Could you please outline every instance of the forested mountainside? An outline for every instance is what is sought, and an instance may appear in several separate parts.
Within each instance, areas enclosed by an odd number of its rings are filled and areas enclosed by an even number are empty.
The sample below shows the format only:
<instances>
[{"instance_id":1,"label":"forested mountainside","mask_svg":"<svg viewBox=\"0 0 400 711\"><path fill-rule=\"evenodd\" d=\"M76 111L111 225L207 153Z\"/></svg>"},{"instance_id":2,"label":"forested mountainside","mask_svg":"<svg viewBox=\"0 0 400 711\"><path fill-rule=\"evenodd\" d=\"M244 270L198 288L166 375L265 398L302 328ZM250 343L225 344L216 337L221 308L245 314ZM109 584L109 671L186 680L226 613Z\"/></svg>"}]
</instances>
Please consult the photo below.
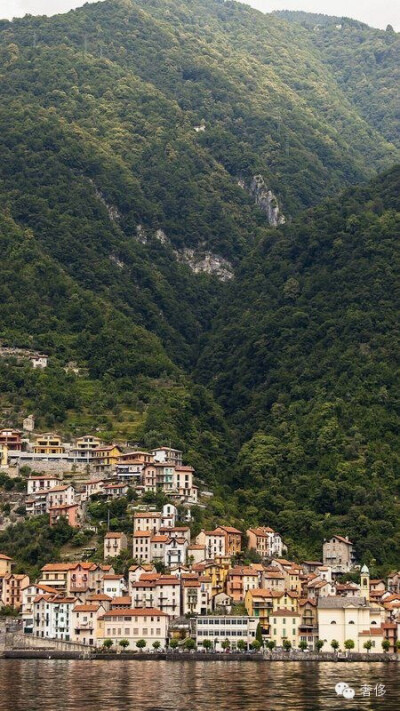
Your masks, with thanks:
<instances>
[{"instance_id":1,"label":"forested mountainside","mask_svg":"<svg viewBox=\"0 0 400 711\"><path fill-rule=\"evenodd\" d=\"M400 308L400 167L372 182L368 187L351 189L342 196L323 203L286 226L268 234L244 262L236 280L229 290L200 361L200 369L228 416L235 437L242 445L237 461L235 482L240 507L249 514L260 516L299 541L317 541L334 530L342 530L357 541L357 547L366 558L394 564L400 553L399 497L400 493L400 355L398 316Z\"/></svg>"},{"instance_id":2,"label":"forested mountainside","mask_svg":"<svg viewBox=\"0 0 400 711\"><path fill-rule=\"evenodd\" d=\"M322 535L338 527L361 540L365 553L387 563L399 548L393 496L397 493L395 365L396 252L395 225L397 171L367 183L400 160L399 125L400 96L394 90L398 68L398 35L345 22L341 36L328 21L315 33L310 24L263 14L238 3L213 0L107 0L59 16L0 21L0 344L40 350L49 355L49 367L39 372L17 359L0 359L0 411L3 421L18 425L24 415L34 411L38 426L77 435L98 429L106 441L118 437L150 447L164 440L183 450L203 480L240 489L224 502L246 523L267 522L278 526L289 541L307 532L308 553L316 553ZM374 536L387 508L386 544ZM374 500L376 514L369 523L365 517ZM353 188L342 197L342 190L357 183L367 187ZM366 72L374 54L374 70Z\"/></svg>"},{"instance_id":3,"label":"forested mountainside","mask_svg":"<svg viewBox=\"0 0 400 711\"><path fill-rule=\"evenodd\" d=\"M400 68L400 36L389 24L386 31L374 29L363 23L349 19L299 12L282 11L273 14L286 20L301 25L306 29L309 39L318 50L322 59L333 73L341 89L357 108L365 120L399 148L400 142L400 121L399 100Z\"/></svg>"}]
</instances>

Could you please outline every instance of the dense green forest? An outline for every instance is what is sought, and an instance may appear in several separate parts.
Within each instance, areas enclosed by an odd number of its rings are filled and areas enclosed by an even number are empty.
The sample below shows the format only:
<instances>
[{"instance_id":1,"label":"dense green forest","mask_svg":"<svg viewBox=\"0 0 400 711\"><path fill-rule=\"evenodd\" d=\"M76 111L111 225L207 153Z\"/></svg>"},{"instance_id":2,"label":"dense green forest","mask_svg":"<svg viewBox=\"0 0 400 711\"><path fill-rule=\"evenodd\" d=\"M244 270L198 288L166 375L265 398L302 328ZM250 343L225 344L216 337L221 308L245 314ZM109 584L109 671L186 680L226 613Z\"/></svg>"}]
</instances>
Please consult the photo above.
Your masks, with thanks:
<instances>
[{"instance_id":1,"label":"dense green forest","mask_svg":"<svg viewBox=\"0 0 400 711\"><path fill-rule=\"evenodd\" d=\"M0 25L0 337L2 345L39 349L49 355L49 368L40 372L15 359L0 360L0 411L4 422L19 426L24 415L34 412L38 428L56 428L69 436L97 430L106 441L116 438L149 447L166 441L185 450L186 460L218 494L211 516L228 516L239 526L261 522L278 527L298 555L319 553L322 538L337 529L354 537L359 552L367 561L393 565L400 557L400 527L396 510L400 484L396 382L398 372L397 295L398 263L397 255L399 171L383 172L400 161L399 34L372 29L351 20L295 13L263 14L239 3L214 0L108 0L51 18L30 16ZM274 230L265 204L284 215L287 224Z\"/></svg>"},{"instance_id":2,"label":"dense green forest","mask_svg":"<svg viewBox=\"0 0 400 711\"><path fill-rule=\"evenodd\" d=\"M294 541L305 542L317 553L322 538L339 529L357 541L357 550L366 559L395 565L400 556L400 410L399 387L400 378L399 291L400 259L400 167L363 188L356 188L309 211L285 227L270 232L243 263L234 284L230 287L197 366L204 381L209 383L226 413L236 439L242 443L235 467L234 483L239 505L245 516L266 519Z\"/></svg>"}]
</instances>

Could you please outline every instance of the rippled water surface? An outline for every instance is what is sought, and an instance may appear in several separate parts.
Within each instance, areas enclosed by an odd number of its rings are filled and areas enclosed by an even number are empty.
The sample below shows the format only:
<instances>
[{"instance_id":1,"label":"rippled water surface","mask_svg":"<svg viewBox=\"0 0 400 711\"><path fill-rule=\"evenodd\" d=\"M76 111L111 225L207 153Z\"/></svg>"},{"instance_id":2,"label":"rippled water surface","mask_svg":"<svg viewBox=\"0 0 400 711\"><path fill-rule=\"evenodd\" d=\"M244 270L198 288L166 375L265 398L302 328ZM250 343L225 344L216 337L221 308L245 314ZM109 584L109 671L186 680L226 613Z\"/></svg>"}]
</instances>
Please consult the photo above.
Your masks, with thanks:
<instances>
[{"instance_id":1,"label":"rippled water surface","mask_svg":"<svg viewBox=\"0 0 400 711\"><path fill-rule=\"evenodd\" d=\"M381 709L387 711L400 711L400 668L397 664L273 662L275 663L181 661L177 662L153 661L112 661L0 660L0 711L232 711L318 711L346 709ZM334 688L339 681L346 681L356 692L352 701L336 695ZM363 695L369 691L370 696Z\"/></svg>"}]
</instances>

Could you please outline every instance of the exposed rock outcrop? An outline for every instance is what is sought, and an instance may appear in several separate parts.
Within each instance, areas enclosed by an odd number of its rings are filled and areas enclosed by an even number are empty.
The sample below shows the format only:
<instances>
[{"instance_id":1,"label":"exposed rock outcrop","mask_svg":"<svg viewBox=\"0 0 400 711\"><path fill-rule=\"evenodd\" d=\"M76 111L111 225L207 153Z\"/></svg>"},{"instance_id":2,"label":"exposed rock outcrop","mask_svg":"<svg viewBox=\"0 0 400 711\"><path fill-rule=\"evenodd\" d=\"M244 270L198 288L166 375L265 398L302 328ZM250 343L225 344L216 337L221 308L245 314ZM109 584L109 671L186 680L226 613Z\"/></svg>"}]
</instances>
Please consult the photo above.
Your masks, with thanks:
<instances>
[{"instance_id":1,"label":"exposed rock outcrop","mask_svg":"<svg viewBox=\"0 0 400 711\"><path fill-rule=\"evenodd\" d=\"M285 223L285 218L280 209L277 197L275 195L267 186L262 175L254 175L250 185L250 193L254 198L256 204L265 212L270 226L276 227Z\"/></svg>"}]
</instances>

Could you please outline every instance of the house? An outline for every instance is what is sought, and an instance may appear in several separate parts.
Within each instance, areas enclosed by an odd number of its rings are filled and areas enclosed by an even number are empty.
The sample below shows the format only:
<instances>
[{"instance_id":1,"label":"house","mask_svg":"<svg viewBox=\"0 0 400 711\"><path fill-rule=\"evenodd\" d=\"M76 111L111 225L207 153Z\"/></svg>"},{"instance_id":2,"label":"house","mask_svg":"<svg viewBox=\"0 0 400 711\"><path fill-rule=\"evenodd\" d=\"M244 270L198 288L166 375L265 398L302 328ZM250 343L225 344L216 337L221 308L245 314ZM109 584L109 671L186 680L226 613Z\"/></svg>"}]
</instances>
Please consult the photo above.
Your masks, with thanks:
<instances>
[{"instance_id":1,"label":"house","mask_svg":"<svg viewBox=\"0 0 400 711\"><path fill-rule=\"evenodd\" d=\"M36 454L46 455L57 454L62 454L65 452L65 448L60 437L58 435L51 433L45 433L45 434L38 436L35 443L33 447L33 452Z\"/></svg>"},{"instance_id":2,"label":"house","mask_svg":"<svg viewBox=\"0 0 400 711\"><path fill-rule=\"evenodd\" d=\"M164 564L169 568L176 565L184 564L186 561L188 545L188 540L184 537L171 537L165 544L165 551Z\"/></svg>"},{"instance_id":3,"label":"house","mask_svg":"<svg viewBox=\"0 0 400 711\"><path fill-rule=\"evenodd\" d=\"M182 466L182 462L183 452L179 450L168 447L163 446L152 450L151 455L155 462L162 463L171 463L174 467L178 466Z\"/></svg>"},{"instance_id":4,"label":"house","mask_svg":"<svg viewBox=\"0 0 400 711\"><path fill-rule=\"evenodd\" d=\"M116 574L105 574L103 577L103 592L112 598L119 597L123 597L127 591L124 577Z\"/></svg>"},{"instance_id":5,"label":"house","mask_svg":"<svg viewBox=\"0 0 400 711\"><path fill-rule=\"evenodd\" d=\"M323 544L323 565L330 566L333 574L340 574L349 572L355 566L355 553L353 545L349 539L339 535L335 535Z\"/></svg>"},{"instance_id":6,"label":"house","mask_svg":"<svg viewBox=\"0 0 400 711\"><path fill-rule=\"evenodd\" d=\"M223 557L227 555L226 550L226 533L220 529L216 529L212 531L201 530L195 540L198 545L206 546L206 556L208 560L214 559L217 557Z\"/></svg>"},{"instance_id":7,"label":"house","mask_svg":"<svg viewBox=\"0 0 400 711\"><path fill-rule=\"evenodd\" d=\"M66 593L68 582L68 573L70 569L74 567L72 563L49 563L42 567L41 574L38 584L42 586L47 586L55 589L60 593Z\"/></svg>"},{"instance_id":8,"label":"house","mask_svg":"<svg viewBox=\"0 0 400 711\"><path fill-rule=\"evenodd\" d=\"M299 642L306 642L310 650L314 650L318 637L318 617L317 604L316 600L302 598L298 602L298 610L301 616L299 627Z\"/></svg>"},{"instance_id":9,"label":"house","mask_svg":"<svg viewBox=\"0 0 400 711\"><path fill-rule=\"evenodd\" d=\"M102 495L108 500L125 497L128 491L128 486L125 482L121 482L116 484L104 484L103 487Z\"/></svg>"},{"instance_id":10,"label":"house","mask_svg":"<svg viewBox=\"0 0 400 711\"><path fill-rule=\"evenodd\" d=\"M248 548L251 550L255 550L262 559L282 556L283 543L280 534L276 533L272 528L266 527L249 528L246 532L248 540Z\"/></svg>"},{"instance_id":11,"label":"house","mask_svg":"<svg viewBox=\"0 0 400 711\"><path fill-rule=\"evenodd\" d=\"M22 574L17 574L9 573L4 576L2 582L2 591L1 602L3 606L7 606L19 611L22 606L22 591L29 583L29 576Z\"/></svg>"},{"instance_id":12,"label":"house","mask_svg":"<svg viewBox=\"0 0 400 711\"><path fill-rule=\"evenodd\" d=\"M160 534L165 534L169 536L169 538L185 538L188 544L190 544L190 528L186 526L177 526L171 527L173 526L164 527L162 526L159 531Z\"/></svg>"},{"instance_id":13,"label":"house","mask_svg":"<svg viewBox=\"0 0 400 711\"><path fill-rule=\"evenodd\" d=\"M213 597L212 602L213 610L217 612L222 615L230 614L232 607L233 602L231 597L224 592L220 592Z\"/></svg>"},{"instance_id":14,"label":"house","mask_svg":"<svg viewBox=\"0 0 400 711\"><path fill-rule=\"evenodd\" d=\"M121 532L112 532L108 531L104 538L104 559L111 557L115 557L119 556L122 550L126 550L128 545L127 538L125 534Z\"/></svg>"},{"instance_id":15,"label":"house","mask_svg":"<svg viewBox=\"0 0 400 711\"><path fill-rule=\"evenodd\" d=\"M149 575L143 575L139 581L131 584L131 594L134 607L151 607L156 606L172 618L180 616L181 612L181 582L176 576L170 575L151 574ZM150 577L152 579L145 579Z\"/></svg>"},{"instance_id":16,"label":"house","mask_svg":"<svg viewBox=\"0 0 400 711\"><path fill-rule=\"evenodd\" d=\"M182 583L182 615L205 615L211 611L212 589L211 578L208 576L202 576L198 578L183 580Z\"/></svg>"},{"instance_id":17,"label":"house","mask_svg":"<svg viewBox=\"0 0 400 711\"><path fill-rule=\"evenodd\" d=\"M274 641L277 647L282 647L285 640L286 641L290 642L292 647L294 648L298 647L299 637L299 626L301 618L300 613L287 609L280 609L273 612L270 618L270 623L269 638Z\"/></svg>"},{"instance_id":18,"label":"house","mask_svg":"<svg viewBox=\"0 0 400 711\"><path fill-rule=\"evenodd\" d=\"M180 465L179 466L175 466L173 478L173 487L179 495L184 497L192 503L197 503L198 495L198 487L194 485L193 479L194 475L194 471L193 467Z\"/></svg>"},{"instance_id":19,"label":"house","mask_svg":"<svg viewBox=\"0 0 400 711\"><path fill-rule=\"evenodd\" d=\"M131 565L128 571L128 579L129 593L131 596L131 588L132 584L137 582L144 573L153 573L158 575L156 570L153 565L149 564L145 564L139 565Z\"/></svg>"},{"instance_id":20,"label":"house","mask_svg":"<svg viewBox=\"0 0 400 711\"><path fill-rule=\"evenodd\" d=\"M133 551L132 555L135 560L142 563L144 562L151 563L151 542L152 534L149 530L145 531L137 530L133 533Z\"/></svg>"},{"instance_id":21,"label":"house","mask_svg":"<svg viewBox=\"0 0 400 711\"><path fill-rule=\"evenodd\" d=\"M33 619L34 611L33 602L36 597L41 594L46 594L57 595L57 590L48 586L30 583L29 583L22 587L22 599L21 612L23 631L26 634L33 634Z\"/></svg>"},{"instance_id":22,"label":"house","mask_svg":"<svg viewBox=\"0 0 400 711\"><path fill-rule=\"evenodd\" d=\"M33 606L34 617L33 628L33 635L37 637L70 641L72 634L72 610L76 603L76 598L72 597L65 597L62 595L40 594L34 599Z\"/></svg>"},{"instance_id":23,"label":"house","mask_svg":"<svg viewBox=\"0 0 400 711\"><path fill-rule=\"evenodd\" d=\"M1 553L0 556L0 577L11 574L11 570L13 565L14 565L14 562L12 558L6 555Z\"/></svg>"},{"instance_id":24,"label":"house","mask_svg":"<svg viewBox=\"0 0 400 711\"><path fill-rule=\"evenodd\" d=\"M159 609L153 608L142 608L138 609L133 609L111 610L105 613L104 616L99 618L98 625L98 643L101 644L106 639L111 639L116 646L121 639L126 639L129 643L131 649L136 649L136 642L143 639L146 643L147 647L151 648L154 642L159 642L162 647L167 646L168 632L168 615Z\"/></svg>"},{"instance_id":25,"label":"house","mask_svg":"<svg viewBox=\"0 0 400 711\"><path fill-rule=\"evenodd\" d=\"M65 518L70 526L75 528L79 528L81 526L82 512L81 508L79 504L63 504L65 505L56 506L49 508L49 518L50 526L55 525L61 518Z\"/></svg>"},{"instance_id":26,"label":"house","mask_svg":"<svg viewBox=\"0 0 400 711\"><path fill-rule=\"evenodd\" d=\"M140 486L142 481L143 463L134 459L124 459L121 457L116 464L115 473L118 479L123 481L130 486L134 488Z\"/></svg>"},{"instance_id":27,"label":"house","mask_svg":"<svg viewBox=\"0 0 400 711\"><path fill-rule=\"evenodd\" d=\"M286 575L276 568L277 567L270 566L263 570L261 575L262 583L262 587L273 590L279 590L284 591L286 584Z\"/></svg>"},{"instance_id":28,"label":"house","mask_svg":"<svg viewBox=\"0 0 400 711\"><path fill-rule=\"evenodd\" d=\"M178 510L173 504L169 503L164 505L162 509L161 522L161 527L166 528L171 528L175 527L178 514Z\"/></svg>"},{"instance_id":29,"label":"house","mask_svg":"<svg viewBox=\"0 0 400 711\"><path fill-rule=\"evenodd\" d=\"M60 479L54 476L48 475L42 475L30 476L27 480L27 495L30 496L38 494L47 493L51 489L60 485Z\"/></svg>"},{"instance_id":30,"label":"house","mask_svg":"<svg viewBox=\"0 0 400 711\"><path fill-rule=\"evenodd\" d=\"M225 555L232 556L236 555L241 553L242 547L242 535L241 531L233 527L227 526L218 526L216 530L224 532L225 538Z\"/></svg>"},{"instance_id":31,"label":"house","mask_svg":"<svg viewBox=\"0 0 400 711\"><path fill-rule=\"evenodd\" d=\"M48 512L50 509L65 506L72 506L75 502L75 488L70 484L65 485L60 485L52 487L48 492L46 498L46 506Z\"/></svg>"},{"instance_id":32,"label":"house","mask_svg":"<svg viewBox=\"0 0 400 711\"><path fill-rule=\"evenodd\" d=\"M133 527L134 533L137 531L150 531L154 536L160 532L161 524L161 520L162 516L160 512L134 512Z\"/></svg>"},{"instance_id":33,"label":"house","mask_svg":"<svg viewBox=\"0 0 400 711\"><path fill-rule=\"evenodd\" d=\"M118 445L110 445L108 446L100 446L93 449L93 456L92 465L95 471L102 472L108 471L111 472L115 470L119 459L122 453L122 451Z\"/></svg>"},{"instance_id":34,"label":"house","mask_svg":"<svg viewBox=\"0 0 400 711\"><path fill-rule=\"evenodd\" d=\"M326 650L330 648L332 640L338 641L341 649L343 649L345 641L350 639L355 643L354 652L364 652L364 643L370 639L373 647L378 647L381 652L380 642L383 632L377 632L385 622L385 613L383 607L371 607L364 597L352 598L333 596L335 597L319 597L318 602L318 616L319 638L324 640L326 644ZM377 640L379 644L375 644Z\"/></svg>"},{"instance_id":35,"label":"house","mask_svg":"<svg viewBox=\"0 0 400 711\"><path fill-rule=\"evenodd\" d=\"M246 592L245 599L246 610L249 615L256 617L259 621L264 635L268 635L270 631L270 616L281 609L288 610L294 612L298 612L298 596L296 592L271 590L257 588L255 589L250 589Z\"/></svg>"},{"instance_id":36,"label":"house","mask_svg":"<svg viewBox=\"0 0 400 711\"><path fill-rule=\"evenodd\" d=\"M229 570L226 583L226 591L228 595L232 597L234 603L244 602L246 593L249 589L255 589L259 587L260 576L259 572L251 567L241 566L243 567L237 567Z\"/></svg>"},{"instance_id":37,"label":"house","mask_svg":"<svg viewBox=\"0 0 400 711\"><path fill-rule=\"evenodd\" d=\"M229 641L231 647L236 647L238 640L243 640L249 645L255 640L258 621L255 617L237 616L225 616L213 615L211 616L201 616L196 618L195 623L195 631L196 643L200 646L205 639L210 640L215 650L222 651L222 642Z\"/></svg>"},{"instance_id":38,"label":"house","mask_svg":"<svg viewBox=\"0 0 400 711\"><path fill-rule=\"evenodd\" d=\"M92 435L86 435L76 439L71 450L71 455L79 462L87 463L89 465L92 461L94 457L94 450L99 448L102 444L101 440L97 437Z\"/></svg>"},{"instance_id":39,"label":"house","mask_svg":"<svg viewBox=\"0 0 400 711\"><path fill-rule=\"evenodd\" d=\"M95 480L92 480L82 483L81 501L87 501L91 496L96 495L103 494L104 486L107 480L103 479L99 479Z\"/></svg>"},{"instance_id":40,"label":"house","mask_svg":"<svg viewBox=\"0 0 400 711\"><path fill-rule=\"evenodd\" d=\"M114 609L128 609L132 608L132 601L130 596L128 595L123 595L125 596L112 598L109 609L113 610Z\"/></svg>"},{"instance_id":41,"label":"house","mask_svg":"<svg viewBox=\"0 0 400 711\"><path fill-rule=\"evenodd\" d=\"M4 428L0 430L0 446L5 446L6 450L21 451L22 449L22 434L20 430Z\"/></svg>"},{"instance_id":42,"label":"house","mask_svg":"<svg viewBox=\"0 0 400 711\"><path fill-rule=\"evenodd\" d=\"M97 633L98 619L108 612L99 602L87 602L83 604L78 603L72 608L71 617L71 640L83 644L90 646L96 646L97 642Z\"/></svg>"}]
</instances>

